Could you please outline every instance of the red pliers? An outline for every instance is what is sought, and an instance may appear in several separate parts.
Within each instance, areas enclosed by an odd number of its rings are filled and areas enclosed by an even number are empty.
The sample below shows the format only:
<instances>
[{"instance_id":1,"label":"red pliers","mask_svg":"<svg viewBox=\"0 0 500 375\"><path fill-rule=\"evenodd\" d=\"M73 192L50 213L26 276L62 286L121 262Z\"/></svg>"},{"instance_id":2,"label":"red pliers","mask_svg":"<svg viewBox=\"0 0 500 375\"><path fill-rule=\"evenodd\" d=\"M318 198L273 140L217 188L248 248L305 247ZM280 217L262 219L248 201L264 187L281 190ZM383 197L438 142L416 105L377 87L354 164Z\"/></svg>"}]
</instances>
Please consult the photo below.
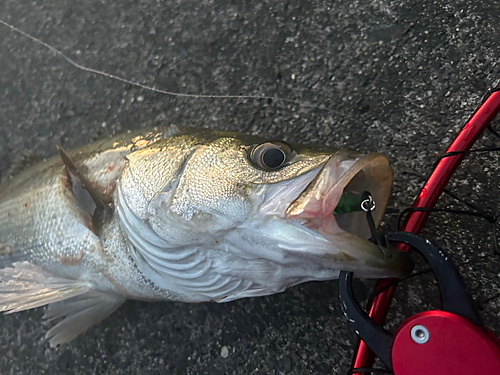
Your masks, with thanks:
<instances>
[{"instance_id":1,"label":"red pliers","mask_svg":"<svg viewBox=\"0 0 500 375\"><path fill-rule=\"evenodd\" d=\"M410 246L424 257L429 264L436 278L441 296L441 309L418 313L409 318L399 327L394 335L374 323L355 300L352 288L352 273L341 271L339 281L339 293L342 309L351 327L365 343L395 375L440 375L447 374L460 375L483 374L500 375L500 340L490 331L484 327L474 307L472 299L466 291L464 283L458 271L448 256L426 239L408 232L387 233L386 238L387 243L402 243Z\"/></svg>"}]
</instances>

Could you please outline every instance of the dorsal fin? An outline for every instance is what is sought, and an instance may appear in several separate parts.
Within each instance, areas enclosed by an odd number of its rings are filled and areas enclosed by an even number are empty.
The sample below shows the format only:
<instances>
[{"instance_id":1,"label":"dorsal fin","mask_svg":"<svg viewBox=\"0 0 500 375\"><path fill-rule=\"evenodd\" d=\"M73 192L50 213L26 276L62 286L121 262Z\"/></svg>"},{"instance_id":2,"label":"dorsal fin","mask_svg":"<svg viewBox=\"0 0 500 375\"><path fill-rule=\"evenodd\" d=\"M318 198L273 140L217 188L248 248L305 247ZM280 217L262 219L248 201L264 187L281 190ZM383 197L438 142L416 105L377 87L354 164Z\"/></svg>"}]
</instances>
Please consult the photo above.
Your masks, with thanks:
<instances>
[{"instance_id":1,"label":"dorsal fin","mask_svg":"<svg viewBox=\"0 0 500 375\"><path fill-rule=\"evenodd\" d=\"M65 166L65 170L69 188L73 194L77 202L83 210L90 214L92 218L92 231L98 236L103 221L111 216L112 210L110 206L106 204L101 196L75 164L61 146L57 145L57 149L62 160Z\"/></svg>"}]
</instances>

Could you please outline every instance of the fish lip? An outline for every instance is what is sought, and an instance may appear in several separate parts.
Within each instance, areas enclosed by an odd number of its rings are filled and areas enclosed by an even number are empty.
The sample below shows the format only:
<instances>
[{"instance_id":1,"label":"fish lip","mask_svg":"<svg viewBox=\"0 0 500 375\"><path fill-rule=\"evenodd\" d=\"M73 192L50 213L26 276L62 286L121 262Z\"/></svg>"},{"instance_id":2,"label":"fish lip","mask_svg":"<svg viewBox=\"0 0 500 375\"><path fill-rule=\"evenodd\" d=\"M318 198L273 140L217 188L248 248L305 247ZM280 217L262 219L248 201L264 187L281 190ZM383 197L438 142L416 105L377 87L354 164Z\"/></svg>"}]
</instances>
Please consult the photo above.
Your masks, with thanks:
<instances>
[{"instance_id":1,"label":"fish lip","mask_svg":"<svg viewBox=\"0 0 500 375\"><path fill-rule=\"evenodd\" d=\"M400 277L409 273L413 268L413 262L407 254L402 254L392 247L383 250L367 240L370 236L365 213L361 211L335 217L333 213L339 202L344 190L370 191L376 203L376 207L372 212L372 216L377 227L380 222L384 213L392 184L392 170L386 157L377 153L372 153L364 155L348 150L342 150L331 156L324 164L315 177L287 208L284 216L285 220L294 220L310 230L320 235L333 245L329 252L323 254L322 258L341 264L342 269L353 272L360 277ZM346 219L349 214L351 223Z\"/></svg>"},{"instance_id":2,"label":"fish lip","mask_svg":"<svg viewBox=\"0 0 500 375\"><path fill-rule=\"evenodd\" d=\"M285 213L285 218L292 219L324 218L332 215L346 187L356 179L359 180L356 189L362 191L370 191L377 205L372 214L376 223L379 223L383 215L389 196L392 183L392 170L386 157L377 153L371 153L364 155L348 150L341 150L329 158L323 165L315 177L297 197L290 204ZM366 177L360 176L362 172Z\"/></svg>"}]
</instances>

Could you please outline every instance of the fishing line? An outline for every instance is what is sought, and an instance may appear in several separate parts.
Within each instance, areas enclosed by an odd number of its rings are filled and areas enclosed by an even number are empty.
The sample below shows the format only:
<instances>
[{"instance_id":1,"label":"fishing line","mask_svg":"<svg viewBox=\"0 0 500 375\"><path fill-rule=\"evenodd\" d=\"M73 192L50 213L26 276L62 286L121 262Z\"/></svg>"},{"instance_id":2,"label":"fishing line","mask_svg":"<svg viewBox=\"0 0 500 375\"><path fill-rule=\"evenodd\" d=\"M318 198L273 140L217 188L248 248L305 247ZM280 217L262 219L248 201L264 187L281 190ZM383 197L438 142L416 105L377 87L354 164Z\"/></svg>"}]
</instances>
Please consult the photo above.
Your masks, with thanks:
<instances>
[{"instance_id":1,"label":"fishing line","mask_svg":"<svg viewBox=\"0 0 500 375\"><path fill-rule=\"evenodd\" d=\"M433 168L434 170L441 159L452 156L469 153L481 152L500 151L500 147L495 147L497 148L492 148L480 149L465 151L456 151L448 152L440 156L438 160L434 164ZM489 89L487 93L483 97L481 103L477 106L473 114L477 112L487 99L494 93L500 91L500 85L497 85L494 89ZM496 132L490 124L487 128L489 132L498 138L500 138L500 134L497 131ZM472 119L473 115L465 122L468 123Z\"/></svg>"},{"instance_id":2,"label":"fishing line","mask_svg":"<svg viewBox=\"0 0 500 375\"><path fill-rule=\"evenodd\" d=\"M18 33L38 44L41 45L65 60L74 67L80 70L90 73L98 75L146 90L165 95L177 97L200 99L255 99L277 101L294 104L306 108L310 108L335 113L336 111L332 109L315 105L308 105L296 100L279 97L246 95L221 95L189 94L169 91L146 85L139 82L131 80L103 71L84 66L76 62L61 51L38 38L33 36L10 24L0 19L0 24L1 24L9 28L14 32Z\"/></svg>"},{"instance_id":3,"label":"fishing line","mask_svg":"<svg viewBox=\"0 0 500 375\"><path fill-rule=\"evenodd\" d=\"M224 95L190 94L169 91L144 84L103 71L84 66L76 62L60 50L8 23L0 19L0 24L44 47L56 55L62 58L71 65L79 70L98 75L149 91L170 96L197 99L252 99L278 101L294 104L306 108L310 108L330 112L337 112L332 109L318 106L305 104L296 100L279 97L247 95ZM482 217L491 223L495 223L500 215L490 216L483 210L461 199L456 195L445 189L445 192L453 198L466 205L475 211L469 211L449 209L432 209L420 207L411 207L402 211L398 219L398 227L400 226L401 220L407 213L414 211L419 211L442 212L468 215L478 217ZM386 290L400 283L424 274L433 272L429 267L425 269L411 274L374 291L370 297L372 299ZM393 372L386 369L376 368L365 368L359 367L350 369L347 374L356 374L370 372L380 374L392 374ZM471 150L467 153L489 152L500 151L500 147ZM449 152L441 155L436 163L443 158L464 154L464 150L463 151ZM489 125L488 130L493 134L500 139L500 134ZM485 95L483 102L494 92L499 91L498 87ZM486 303L500 296L500 293L482 302ZM375 236L375 242L380 246L379 242Z\"/></svg>"},{"instance_id":4,"label":"fishing line","mask_svg":"<svg viewBox=\"0 0 500 375\"><path fill-rule=\"evenodd\" d=\"M449 157L464 154L474 153L485 152L496 152L500 151L500 147L492 147L494 148L475 149L467 151L452 151L442 154L434 164L433 167L434 170L440 160Z\"/></svg>"},{"instance_id":5,"label":"fishing line","mask_svg":"<svg viewBox=\"0 0 500 375\"><path fill-rule=\"evenodd\" d=\"M498 138L500 138L500 133L499 133L493 129L493 128L490 124L487 128L488 131L492 134Z\"/></svg>"},{"instance_id":6,"label":"fishing line","mask_svg":"<svg viewBox=\"0 0 500 375\"><path fill-rule=\"evenodd\" d=\"M421 207L412 207L407 209L402 212L398 219L398 228L401 227L401 219L407 212L414 211L448 212L478 216L486 219L491 223L495 224L499 216L496 213L498 207L495 207L493 215L489 215L483 210L463 200L455 194L445 189L444 191L451 197L473 209L473 211L468 211L445 209L432 209ZM373 300L376 296L390 288L394 287L401 282L427 273L431 273L432 271L430 267L429 267L421 271L413 273L399 280L393 280L387 285L374 291L371 295L368 304L369 306L373 306ZM346 374L371 373L393 373L389 371L381 369L362 367L352 368ZM464 152L450 152L441 156L440 160L445 157L462 154ZM500 148L489 148L491 149L474 150L471 152L492 151L499 151ZM492 300L500 297L500 293L496 294L481 303L487 303ZM500 91L500 84L493 91L487 94L483 100L483 103L493 92ZM489 129L492 134L500 138L500 135L491 126ZM497 247L496 227L494 224L495 247ZM355 359L366 359L366 357L358 357L358 353L356 353ZM468 260L461 265L470 263ZM497 248L497 254L500 255L500 254Z\"/></svg>"},{"instance_id":7,"label":"fishing line","mask_svg":"<svg viewBox=\"0 0 500 375\"><path fill-rule=\"evenodd\" d=\"M368 299L368 305L370 305L375 297L387 290L402 283L414 278L427 274L434 273L430 267L427 267L422 270L417 272L414 272L400 279L396 279L392 281L383 287L377 289L373 291L370 295ZM457 269L466 265L470 265L474 266L476 264L480 262L478 261L472 262L468 260L463 262L456 264ZM476 301L476 304L479 305L487 303L499 297L500 297L500 292L484 301Z\"/></svg>"},{"instance_id":8,"label":"fishing line","mask_svg":"<svg viewBox=\"0 0 500 375\"><path fill-rule=\"evenodd\" d=\"M443 191L452 198L470 208L472 211L452 209L443 209L419 207L410 207L403 210L399 215L397 223L397 228L401 228L403 219L407 213L416 211L425 212L440 212L457 214L483 218L493 225L493 231L496 253L498 255L500 255L498 248L498 241L496 227L496 222L500 216L496 211L490 214L485 210L470 203L461 198L456 194L445 188ZM368 305L371 305L371 303L375 297L388 289L408 280L428 273L432 273L431 269L428 267L420 271L412 273L402 278L393 281L381 288L374 290L370 295L368 301ZM483 304L500 297L500 292L484 301L477 301ZM425 181L425 178L416 173L406 171L405 174L413 175ZM472 264L469 260L456 265L457 267L461 267L467 264ZM394 213L399 213L399 210L390 208L385 212ZM486 150L474 150L477 151L490 151L491 149ZM473 263L480 263L477 261Z\"/></svg>"},{"instance_id":9,"label":"fishing line","mask_svg":"<svg viewBox=\"0 0 500 375\"><path fill-rule=\"evenodd\" d=\"M494 300L500 297L500 293L498 293L488 298L487 299L482 301L478 301L477 304L480 308L484 310L484 306L483 305L488 303L493 300Z\"/></svg>"},{"instance_id":10,"label":"fishing line","mask_svg":"<svg viewBox=\"0 0 500 375\"><path fill-rule=\"evenodd\" d=\"M425 274L428 274L433 272L429 266L420 271L414 272L400 279L396 279L392 281L383 287L377 289L372 292L368 300L369 304L371 304L372 300L378 295L392 287L409 280ZM466 261L455 265L459 268L465 265L471 265L469 264L475 265L469 261ZM477 263L479 262L474 262Z\"/></svg>"},{"instance_id":11,"label":"fishing line","mask_svg":"<svg viewBox=\"0 0 500 375\"><path fill-rule=\"evenodd\" d=\"M380 288L375 290L371 293L369 298L368 301L368 305L371 305L371 303L375 297L388 289L401 283L414 278L425 274L432 273L431 269L427 267L427 268L424 269L420 271L411 273L411 274L404 277L403 278L392 281L383 287Z\"/></svg>"},{"instance_id":12,"label":"fishing line","mask_svg":"<svg viewBox=\"0 0 500 375\"><path fill-rule=\"evenodd\" d=\"M398 227L401 227L403 217L410 212L438 212L458 214L465 215L482 218L486 220L492 224L496 223L497 219L498 219L498 215L494 216L486 215L480 212L462 210L452 209L441 209L421 207L409 207L402 211L398 219Z\"/></svg>"},{"instance_id":13,"label":"fishing line","mask_svg":"<svg viewBox=\"0 0 500 375\"><path fill-rule=\"evenodd\" d=\"M348 370L347 375L351 375L363 373L367 373L386 374L393 374L393 372L389 370L385 369L377 368L370 368L358 367L356 368L352 368Z\"/></svg>"},{"instance_id":14,"label":"fishing line","mask_svg":"<svg viewBox=\"0 0 500 375\"><path fill-rule=\"evenodd\" d=\"M414 211L439 212L444 212L448 213L461 214L478 217L480 217L488 221L489 223L494 224L497 222L499 215L495 213L490 213L486 210L479 207L461 198L450 190L446 188L442 191L455 200L469 207L472 211L461 210L447 209L427 208L419 207L413 207L407 208L400 213L398 219L397 224L397 228L401 228L404 216L408 213ZM420 178L421 180L425 180L424 177L414 172L407 171L403 174L408 174ZM488 151L500 151L500 148L496 149L484 149L472 150L477 152ZM398 213L393 210L389 213Z\"/></svg>"}]
</instances>

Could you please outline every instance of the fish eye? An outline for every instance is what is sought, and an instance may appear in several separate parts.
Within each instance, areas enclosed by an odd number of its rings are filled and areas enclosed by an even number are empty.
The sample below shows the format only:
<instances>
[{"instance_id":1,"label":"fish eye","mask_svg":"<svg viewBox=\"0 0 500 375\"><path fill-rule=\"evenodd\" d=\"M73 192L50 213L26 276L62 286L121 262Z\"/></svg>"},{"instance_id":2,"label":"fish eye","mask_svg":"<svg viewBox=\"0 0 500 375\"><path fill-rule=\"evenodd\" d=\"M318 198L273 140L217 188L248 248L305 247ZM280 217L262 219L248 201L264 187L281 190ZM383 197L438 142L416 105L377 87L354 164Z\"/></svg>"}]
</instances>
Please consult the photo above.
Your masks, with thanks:
<instances>
[{"instance_id":1,"label":"fish eye","mask_svg":"<svg viewBox=\"0 0 500 375\"><path fill-rule=\"evenodd\" d=\"M250 161L258 168L265 171L273 171L278 170L285 165L293 151L292 147L288 143L280 141L269 142L263 143L254 147L250 154Z\"/></svg>"}]
</instances>

